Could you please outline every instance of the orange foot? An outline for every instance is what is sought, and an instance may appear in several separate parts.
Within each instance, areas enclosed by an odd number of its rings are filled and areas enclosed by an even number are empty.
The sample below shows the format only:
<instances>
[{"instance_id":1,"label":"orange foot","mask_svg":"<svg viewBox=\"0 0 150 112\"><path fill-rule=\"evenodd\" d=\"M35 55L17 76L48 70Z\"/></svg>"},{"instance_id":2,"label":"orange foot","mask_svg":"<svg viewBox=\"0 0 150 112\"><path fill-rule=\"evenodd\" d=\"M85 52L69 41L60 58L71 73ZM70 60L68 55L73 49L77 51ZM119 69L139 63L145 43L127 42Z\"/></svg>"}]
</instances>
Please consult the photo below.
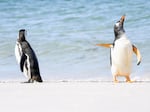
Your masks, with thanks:
<instances>
[{"instance_id":1,"label":"orange foot","mask_svg":"<svg viewBox=\"0 0 150 112\"><path fill-rule=\"evenodd\" d=\"M118 80L114 80L114 83L119 83L119 81Z\"/></svg>"},{"instance_id":2,"label":"orange foot","mask_svg":"<svg viewBox=\"0 0 150 112\"><path fill-rule=\"evenodd\" d=\"M126 80L127 83L133 83L137 81L134 80Z\"/></svg>"}]
</instances>

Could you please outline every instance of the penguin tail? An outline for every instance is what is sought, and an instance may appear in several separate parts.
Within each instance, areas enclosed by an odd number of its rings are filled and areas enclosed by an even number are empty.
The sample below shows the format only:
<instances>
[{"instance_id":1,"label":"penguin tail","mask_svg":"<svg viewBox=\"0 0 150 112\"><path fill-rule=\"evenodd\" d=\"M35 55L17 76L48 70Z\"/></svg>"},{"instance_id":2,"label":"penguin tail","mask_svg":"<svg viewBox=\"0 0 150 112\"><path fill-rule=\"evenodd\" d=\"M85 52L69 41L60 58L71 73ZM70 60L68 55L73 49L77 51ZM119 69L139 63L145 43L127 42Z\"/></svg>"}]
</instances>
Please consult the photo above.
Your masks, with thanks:
<instances>
[{"instance_id":1,"label":"penguin tail","mask_svg":"<svg viewBox=\"0 0 150 112\"><path fill-rule=\"evenodd\" d=\"M42 78L41 77L37 78L36 82L37 81L38 82L43 82Z\"/></svg>"},{"instance_id":2,"label":"penguin tail","mask_svg":"<svg viewBox=\"0 0 150 112\"><path fill-rule=\"evenodd\" d=\"M43 82L42 78L40 77L42 76L34 76L33 75L32 80L34 80L38 82Z\"/></svg>"}]
</instances>

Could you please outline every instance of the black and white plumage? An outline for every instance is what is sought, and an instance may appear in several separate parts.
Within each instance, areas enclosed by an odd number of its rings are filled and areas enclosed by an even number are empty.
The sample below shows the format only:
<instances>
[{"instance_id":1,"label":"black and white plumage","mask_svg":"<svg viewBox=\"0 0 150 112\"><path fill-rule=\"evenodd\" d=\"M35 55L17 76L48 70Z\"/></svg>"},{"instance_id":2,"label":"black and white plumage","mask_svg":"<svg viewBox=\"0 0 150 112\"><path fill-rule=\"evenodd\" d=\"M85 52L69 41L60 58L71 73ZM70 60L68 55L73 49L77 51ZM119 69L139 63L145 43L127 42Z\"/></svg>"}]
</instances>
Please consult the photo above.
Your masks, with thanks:
<instances>
[{"instance_id":1,"label":"black and white plumage","mask_svg":"<svg viewBox=\"0 0 150 112\"><path fill-rule=\"evenodd\" d=\"M132 67L132 61L133 51L137 56L137 61L138 59L137 65L139 65L141 61L141 56L140 51L134 46L136 45L133 45L127 37L125 33L124 26L123 28L124 24L125 16L122 16L120 20L114 25L114 30L115 38L113 43L111 44L98 44L96 45L105 47L110 48L110 55L111 71L113 76L114 82L118 82L117 77L118 76L122 76L126 77L126 81L128 82L132 82L130 78L131 71Z\"/></svg>"},{"instance_id":2,"label":"black and white plumage","mask_svg":"<svg viewBox=\"0 0 150 112\"><path fill-rule=\"evenodd\" d=\"M29 84L31 82L37 81L38 82L42 82L42 77L41 79L40 73L38 61L36 55L34 51L26 39L25 34L26 30L25 32L25 29L21 29L20 31L19 29L19 36L16 43L15 49L15 53L16 59L18 63L20 66L21 71L23 72L25 76L30 80L28 80Z\"/></svg>"}]
</instances>

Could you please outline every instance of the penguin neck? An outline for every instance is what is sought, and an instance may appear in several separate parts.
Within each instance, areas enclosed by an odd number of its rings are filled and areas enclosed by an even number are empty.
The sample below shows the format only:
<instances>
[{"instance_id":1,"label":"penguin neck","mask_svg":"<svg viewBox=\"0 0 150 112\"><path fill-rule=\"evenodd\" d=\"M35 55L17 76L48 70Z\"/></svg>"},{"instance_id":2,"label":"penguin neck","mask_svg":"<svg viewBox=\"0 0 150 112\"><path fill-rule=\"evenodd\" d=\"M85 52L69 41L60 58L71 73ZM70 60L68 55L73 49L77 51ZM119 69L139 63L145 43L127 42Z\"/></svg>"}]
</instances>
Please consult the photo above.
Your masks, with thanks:
<instances>
[{"instance_id":1,"label":"penguin neck","mask_svg":"<svg viewBox=\"0 0 150 112\"><path fill-rule=\"evenodd\" d=\"M25 37L26 36L19 36L17 40L19 41L17 42L22 42L26 40Z\"/></svg>"},{"instance_id":2,"label":"penguin neck","mask_svg":"<svg viewBox=\"0 0 150 112\"><path fill-rule=\"evenodd\" d=\"M115 36L115 40L114 41L127 36L125 36L125 31L123 29L122 31L116 32L114 32Z\"/></svg>"}]
</instances>

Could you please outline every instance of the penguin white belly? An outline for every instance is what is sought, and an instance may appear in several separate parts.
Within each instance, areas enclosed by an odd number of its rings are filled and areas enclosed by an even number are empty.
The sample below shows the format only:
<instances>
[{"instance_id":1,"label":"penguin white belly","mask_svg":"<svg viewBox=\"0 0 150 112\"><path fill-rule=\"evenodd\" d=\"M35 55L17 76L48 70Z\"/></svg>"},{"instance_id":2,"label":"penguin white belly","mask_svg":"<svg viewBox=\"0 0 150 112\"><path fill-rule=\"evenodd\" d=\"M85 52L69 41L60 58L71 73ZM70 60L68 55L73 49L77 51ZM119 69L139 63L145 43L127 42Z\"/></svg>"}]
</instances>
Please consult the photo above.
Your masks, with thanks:
<instances>
[{"instance_id":1,"label":"penguin white belly","mask_svg":"<svg viewBox=\"0 0 150 112\"><path fill-rule=\"evenodd\" d=\"M111 53L112 63L111 70L113 75L122 76L126 76L130 75L131 71L132 63L132 55L133 53L132 46L131 42L127 39L126 38L122 38L120 39L119 39L115 41L115 45L114 48L111 48Z\"/></svg>"},{"instance_id":2,"label":"penguin white belly","mask_svg":"<svg viewBox=\"0 0 150 112\"><path fill-rule=\"evenodd\" d=\"M22 50L20 45L17 41L16 43L15 48L15 53L16 59L18 63L19 65L20 63L22 52Z\"/></svg>"},{"instance_id":3,"label":"penguin white belly","mask_svg":"<svg viewBox=\"0 0 150 112\"><path fill-rule=\"evenodd\" d=\"M28 78L29 78L28 75L28 70L25 66L24 64L23 68L23 72L25 77Z\"/></svg>"}]
</instances>

